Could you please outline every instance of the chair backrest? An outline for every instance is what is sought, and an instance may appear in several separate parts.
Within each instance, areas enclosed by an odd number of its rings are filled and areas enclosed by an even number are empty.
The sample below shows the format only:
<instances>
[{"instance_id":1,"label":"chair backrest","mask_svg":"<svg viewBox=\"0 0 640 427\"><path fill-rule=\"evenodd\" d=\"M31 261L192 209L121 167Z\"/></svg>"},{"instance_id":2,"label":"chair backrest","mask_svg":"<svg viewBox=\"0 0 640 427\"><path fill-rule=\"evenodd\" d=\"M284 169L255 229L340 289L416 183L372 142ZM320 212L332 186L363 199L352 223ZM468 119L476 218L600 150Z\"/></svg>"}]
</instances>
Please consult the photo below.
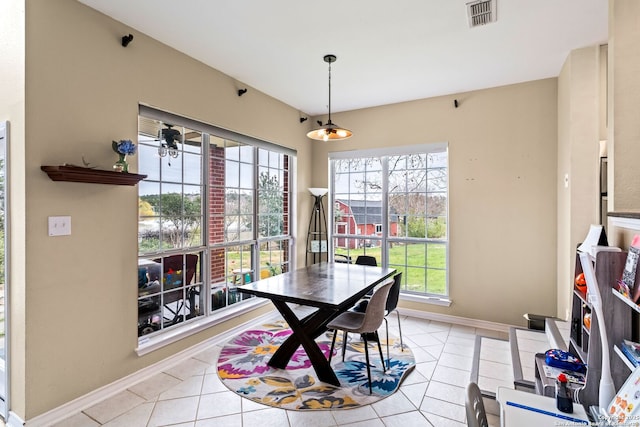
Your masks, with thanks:
<instances>
[{"instance_id":1,"label":"chair backrest","mask_svg":"<svg viewBox=\"0 0 640 427\"><path fill-rule=\"evenodd\" d=\"M488 423L483 400L480 389L475 382L471 382L467 385L466 392L465 405L466 409L467 425L470 427L488 427Z\"/></svg>"},{"instance_id":2,"label":"chair backrest","mask_svg":"<svg viewBox=\"0 0 640 427\"><path fill-rule=\"evenodd\" d=\"M394 282L390 289L388 297L386 303L386 308L387 314L396 309L399 299L400 289L401 287L402 271L394 276Z\"/></svg>"},{"instance_id":3,"label":"chair backrest","mask_svg":"<svg viewBox=\"0 0 640 427\"><path fill-rule=\"evenodd\" d=\"M390 289L394 282L393 280L389 280L377 289L375 291L367 305L362 325L359 332L374 332L380 327L384 319L386 302Z\"/></svg>"},{"instance_id":4,"label":"chair backrest","mask_svg":"<svg viewBox=\"0 0 640 427\"><path fill-rule=\"evenodd\" d=\"M359 255L356 259L355 264L371 266L377 266L377 261L375 257L366 255Z\"/></svg>"}]
</instances>

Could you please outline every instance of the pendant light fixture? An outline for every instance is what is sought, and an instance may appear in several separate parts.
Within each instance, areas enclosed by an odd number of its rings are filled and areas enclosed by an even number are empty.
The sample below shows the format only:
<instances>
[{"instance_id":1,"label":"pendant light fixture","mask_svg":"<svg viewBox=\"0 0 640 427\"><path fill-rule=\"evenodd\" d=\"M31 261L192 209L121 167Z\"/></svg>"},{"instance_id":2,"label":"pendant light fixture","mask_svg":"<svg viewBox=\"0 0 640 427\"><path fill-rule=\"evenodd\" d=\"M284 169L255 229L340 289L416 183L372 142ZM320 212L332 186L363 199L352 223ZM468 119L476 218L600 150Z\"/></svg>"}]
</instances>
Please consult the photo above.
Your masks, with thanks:
<instances>
[{"instance_id":1,"label":"pendant light fixture","mask_svg":"<svg viewBox=\"0 0 640 427\"><path fill-rule=\"evenodd\" d=\"M341 140L349 138L353 135L350 130L342 128L332 123L331 118L331 64L337 60L336 56L330 54L324 56L324 61L329 64L329 77L328 81L329 91L328 120L326 124L317 129L310 131L307 135L310 139L327 141L332 140Z\"/></svg>"}]
</instances>

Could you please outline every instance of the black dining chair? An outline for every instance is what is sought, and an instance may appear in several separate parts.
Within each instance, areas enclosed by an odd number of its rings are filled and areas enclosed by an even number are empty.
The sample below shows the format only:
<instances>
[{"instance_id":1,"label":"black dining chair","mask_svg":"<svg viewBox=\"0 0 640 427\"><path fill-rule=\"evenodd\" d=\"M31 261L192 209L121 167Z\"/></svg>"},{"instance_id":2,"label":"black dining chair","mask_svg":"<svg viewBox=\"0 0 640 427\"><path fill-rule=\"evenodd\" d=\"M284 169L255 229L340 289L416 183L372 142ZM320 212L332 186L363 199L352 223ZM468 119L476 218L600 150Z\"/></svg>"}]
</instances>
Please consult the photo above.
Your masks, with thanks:
<instances>
[{"instance_id":1,"label":"black dining chair","mask_svg":"<svg viewBox=\"0 0 640 427\"><path fill-rule=\"evenodd\" d=\"M359 255L356 259L355 264L362 265L373 266L377 266L377 261L375 257L367 255Z\"/></svg>"},{"instance_id":2,"label":"black dining chair","mask_svg":"<svg viewBox=\"0 0 640 427\"><path fill-rule=\"evenodd\" d=\"M399 311L397 309L398 304L401 285L402 271L394 276L394 282L390 289L385 308L385 315L384 319L386 328L387 356L388 364L390 363L389 348L389 330L387 316L391 313L395 311L397 316L401 347L401 351L404 351Z\"/></svg>"},{"instance_id":3,"label":"black dining chair","mask_svg":"<svg viewBox=\"0 0 640 427\"><path fill-rule=\"evenodd\" d=\"M355 264L362 265L373 266L377 266L377 261L375 257L367 255L359 255L356 259ZM357 303L351 310L359 312L364 312L369 299L373 293L373 289L366 294L364 298Z\"/></svg>"},{"instance_id":4,"label":"black dining chair","mask_svg":"<svg viewBox=\"0 0 640 427\"><path fill-rule=\"evenodd\" d=\"M343 343L342 354L343 362L345 357L347 334L351 332L360 334L364 342L365 356L370 394L372 393L372 388L368 346L368 336L372 337L377 343L380 354L383 371L386 370L384 360L377 330L381 326L385 313L385 306L389 291L394 282L389 280L375 291L364 313L349 311L343 312L334 319L327 325L327 329L334 331L331 348L329 355L329 362L331 361L337 334L339 330L343 331Z\"/></svg>"}]
</instances>

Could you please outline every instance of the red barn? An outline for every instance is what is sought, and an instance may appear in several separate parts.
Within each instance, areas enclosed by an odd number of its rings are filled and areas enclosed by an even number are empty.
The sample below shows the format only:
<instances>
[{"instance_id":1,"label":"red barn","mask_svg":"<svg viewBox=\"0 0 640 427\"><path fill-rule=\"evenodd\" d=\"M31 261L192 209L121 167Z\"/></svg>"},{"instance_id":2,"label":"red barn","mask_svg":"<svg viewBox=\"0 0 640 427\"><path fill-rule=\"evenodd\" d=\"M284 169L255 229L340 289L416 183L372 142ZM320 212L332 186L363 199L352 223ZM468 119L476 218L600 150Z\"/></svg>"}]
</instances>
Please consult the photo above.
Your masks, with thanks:
<instances>
[{"instance_id":1,"label":"red barn","mask_svg":"<svg viewBox=\"0 0 640 427\"><path fill-rule=\"evenodd\" d=\"M335 200L333 213L334 217L334 232L337 234L354 234L362 236L382 236L382 201L362 200ZM365 238L355 239L348 239L343 237L335 238L334 243L336 247L353 249L365 246L376 246L378 241ZM398 231L397 215L393 212L390 212L390 236L396 236Z\"/></svg>"}]
</instances>

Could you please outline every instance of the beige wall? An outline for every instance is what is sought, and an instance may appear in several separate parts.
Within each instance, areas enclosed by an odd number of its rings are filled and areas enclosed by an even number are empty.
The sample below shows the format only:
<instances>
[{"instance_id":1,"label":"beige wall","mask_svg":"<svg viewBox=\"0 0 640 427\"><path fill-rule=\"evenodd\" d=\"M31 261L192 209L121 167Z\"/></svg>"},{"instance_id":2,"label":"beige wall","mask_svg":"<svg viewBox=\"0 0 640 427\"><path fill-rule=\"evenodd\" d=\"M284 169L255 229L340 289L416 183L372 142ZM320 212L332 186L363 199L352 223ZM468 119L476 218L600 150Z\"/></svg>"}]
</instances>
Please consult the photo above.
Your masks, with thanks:
<instances>
[{"instance_id":1,"label":"beige wall","mask_svg":"<svg viewBox=\"0 0 640 427\"><path fill-rule=\"evenodd\" d=\"M598 170L599 164L599 143L601 132L601 112L604 108L600 83L604 78L601 73L601 48L596 46L571 51L565 62L558 79L559 92L558 101L558 179L557 185L558 197L558 270L557 282L558 317L566 320L570 313L570 299L574 274L576 245L584 239L591 224L597 224L599 220L598 196L599 192ZM566 185L565 175L568 179Z\"/></svg>"},{"instance_id":2,"label":"beige wall","mask_svg":"<svg viewBox=\"0 0 640 427\"><path fill-rule=\"evenodd\" d=\"M24 326L25 347L16 350L16 365L24 360L24 378L17 378L14 384L26 384L25 396L15 395L13 408L22 416L29 419L175 353L250 318L244 316L142 357L137 356L136 306L137 230L137 187L52 182L40 169L40 165L57 165L65 162L80 164L82 155L94 165L108 169L117 158L110 148L112 139L136 138L138 102L143 103L296 149L299 156L296 188L310 187L310 145L305 136L308 127L300 125L298 111L252 89L240 99L234 80L72 0L27 0L26 30L26 138L14 135L14 143L25 147L29 157L17 168L24 168L26 176L26 225L28 233L13 237L26 240L26 280L14 284L25 289L27 320ZM72 236L47 237L47 216L68 215L72 218ZM120 38L131 31L136 37L126 49L121 46ZM301 196L299 210L307 213L311 207L309 198ZM305 233L305 221L299 221L298 234ZM21 266L12 264L11 268L18 271Z\"/></svg>"},{"instance_id":3,"label":"beige wall","mask_svg":"<svg viewBox=\"0 0 640 427\"><path fill-rule=\"evenodd\" d=\"M449 308L403 301L401 305L405 307L457 316L511 324L525 325L522 315L527 312L546 315L556 315L556 201L557 79L548 79L462 94L335 114L333 121L352 130L355 136L344 142L313 142L313 166L314 186L328 186L327 152L439 142L449 142L450 176L450 293L453 303ZM458 99L460 106L454 109L454 99Z\"/></svg>"},{"instance_id":4,"label":"beige wall","mask_svg":"<svg viewBox=\"0 0 640 427\"><path fill-rule=\"evenodd\" d=\"M609 106L609 138L610 142L609 165L611 172L609 183L609 210L618 211L640 211L640 168L637 163L640 158L640 102L640 83L638 77L640 73L640 26L637 21L640 14L640 3L636 0L609 0L609 66L611 71L609 81L612 94Z\"/></svg>"},{"instance_id":5,"label":"beige wall","mask_svg":"<svg viewBox=\"0 0 640 427\"><path fill-rule=\"evenodd\" d=\"M637 24L640 13L640 3L632 0L609 0L609 41L608 58L610 69L608 82L610 90L608 109L608 144L609 148L608 159L609 166L608 183L608 207L610 211L626 212L631 211L640 212L640 169L637 161L640 156L640 127L638 123L640 108L637 101L640 94L640 83L638 79L640 72L640 50L637 41L640 36L640 29ZM609 228L610 241L617 246L627 249L633 237L639 230L615 226L610 221Z\"/></svg>"}]
</instances>

